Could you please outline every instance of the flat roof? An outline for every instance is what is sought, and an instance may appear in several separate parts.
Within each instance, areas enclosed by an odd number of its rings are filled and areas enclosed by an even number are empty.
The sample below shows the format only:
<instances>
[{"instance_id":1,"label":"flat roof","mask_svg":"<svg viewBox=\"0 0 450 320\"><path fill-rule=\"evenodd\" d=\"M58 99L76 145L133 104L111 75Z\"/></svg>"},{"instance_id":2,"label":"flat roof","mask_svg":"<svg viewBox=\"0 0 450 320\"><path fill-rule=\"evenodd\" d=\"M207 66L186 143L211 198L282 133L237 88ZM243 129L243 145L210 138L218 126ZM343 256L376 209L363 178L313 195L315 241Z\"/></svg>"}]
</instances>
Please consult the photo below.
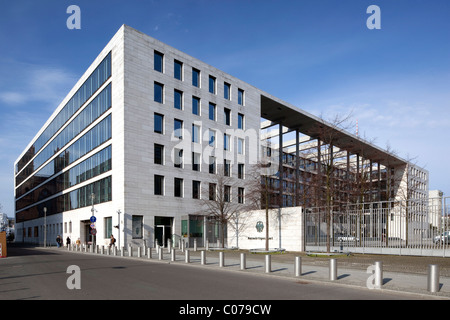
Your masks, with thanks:
<instances>
[{"instance_id":1,"label":"flat roof","mask_svg":"<svg viewBox=\"0 0 450 320\"><path fill-rule=\"evenodd\" d=\"M333 135L334 146L347 151L353 154L357 154L364 155L364 158L377 162L385 166L394 167L408 164L407 161L362 139L361 138L342 129L300 109L292 106L272 96L261 94L261 116L266 119L271 121L275 124L280 124L292 130L298 129L301 133L305 134L313 138L319 138L318 129L326 125L326 130L330 130Z\"/></svg>"}]
</instances>

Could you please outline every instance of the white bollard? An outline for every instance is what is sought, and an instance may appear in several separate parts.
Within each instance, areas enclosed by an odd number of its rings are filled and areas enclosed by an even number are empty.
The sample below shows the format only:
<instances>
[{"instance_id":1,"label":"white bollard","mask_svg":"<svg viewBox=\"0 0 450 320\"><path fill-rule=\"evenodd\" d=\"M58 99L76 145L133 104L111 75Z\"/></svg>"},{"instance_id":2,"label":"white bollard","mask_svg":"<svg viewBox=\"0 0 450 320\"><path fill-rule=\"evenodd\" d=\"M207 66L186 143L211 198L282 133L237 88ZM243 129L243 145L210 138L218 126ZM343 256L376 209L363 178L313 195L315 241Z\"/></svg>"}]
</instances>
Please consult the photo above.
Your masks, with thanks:
<instances>
[{"instance_id":1,"label":"white bollard","mask_svg":"<svg viewBox=\"0 0 450 320\"><path fill-rule=\"evenodd\" d=\"M203 249L201 252L201 265L206 265L206 253Z\"/></svg>"},{"instance_id":2,"label":"white bollard","mask_svg":"<svg viewBox=\"0 0 450 320\"><path fill-rule=\"evenodd\" d=\"M333 281L337 280L337 260L335 259L330 259L329 277L330 282L331 281Z\"/></svg>"},{"instance_id":3,"label":"white bollard","mask_svg":"<svg viewBox=\"0 0 450 320\"><path fill-rule=\"evenodd\" d=\"M297 256L296 258L295 256L295 275L296 277L300 277L302 273L301 257Z\"/></svg>"},{"instance_id":4,"label":"white bollard","mask_svg":"<svg viewBox=\"0 0 450 320\"><path fill-rule=\"evenodd\" d=\"M175 261L176 259L176 251L174 247L173 247L171 251L171 261Z\"/></svg>"},{"instance_id":5,"label":"white bollard","mask_svg":"<svg viewBox=\"0 0 450 320\"><path fill-rule=\"evenodd\" d=\"M147 255L148 259L151 259L152 257L152 251L150 247L148 247L147 250Z\"/></svg>"},{"instance_id":6,"label":"white bollard","mask_svg":"<svg viewBox=\"0 0 450 320\"><path fill-rule=\"evenodd\" d=\"M220 267L224 267L225 262L224 259L224 252L219 252L219 265Z\"/></svg>"},{"instance_id":7,"label":"white bollard","mask_svg":"<svg viewBox=\"0 0 450 320\"><path fill-rule=\"evenodd\" d=\"M440 289L439 276L440 271L438 265L429 265L428 268L427 287L428 291L434 293L439 291Z\"/></svg>"},{"instance_id":8,"label":"white bollard","mask_svg":"<svg viewBox=\"0 0 450 320\"><path fill-rule=\"evenodd\" d=\"M270 256L269 254L265 256L265 271L266 273L270 273L271 271L271 254Z\"/></svg>"},{"instance_id":9,"label":"white bollard","mask_svg":"<svg viewBox=\"0 0 450 320\"><path fill-rule=\"evenodd\" d=\"M246 255L245 253L241 253L240 256L240 270L245 270L246 268Z\"/></svg>"},{"instance_id":10,"label":"white bollard","mask_svg":"<svg viewBox=\"0 0 450 320\"><path fill-rule=\"evenodd\" d=\"M185 263L190 263L190 253L188 249L186 249L185 252Z\"/></svg>"},{"instance_id":11,"label":"white bollard","mask_svg":"<svg viewBox=\"0 0 450 320\"><path fill-rule=\"evenodd\" d=\"M159 260L163 260L163 250L161 247L158 253L158 258Z\"/></svg>"}]
</instances>

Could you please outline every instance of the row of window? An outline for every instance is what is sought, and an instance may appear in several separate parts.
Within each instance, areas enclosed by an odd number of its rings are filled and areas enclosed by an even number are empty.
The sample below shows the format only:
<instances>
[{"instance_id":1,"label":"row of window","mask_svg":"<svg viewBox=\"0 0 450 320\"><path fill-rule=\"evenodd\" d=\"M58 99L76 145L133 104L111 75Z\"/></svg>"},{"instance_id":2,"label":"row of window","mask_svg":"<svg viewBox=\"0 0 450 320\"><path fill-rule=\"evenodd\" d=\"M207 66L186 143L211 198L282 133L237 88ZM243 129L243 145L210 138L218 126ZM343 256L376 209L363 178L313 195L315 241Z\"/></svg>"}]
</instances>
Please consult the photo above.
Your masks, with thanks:
<instances>
[{"instance_id":1,"label":"row of window","mask_svg":"<svg viewBox=\"0 0 450 320\"><path fill-rule=\"evenodd\" d=\"M154 50L154 70L163 73L165 72L164 67L165 58L163 53ZM174 75L173 73L174 78L184 82L184 63L178 60L174 60ZM201 88L201 71L196 68L192 67L192 79L191 84L195 87ZM213 94L217 94L217 78L209 74L208 79L208 88L209 92ZM228 100L232 100L232 88L231 84L225 82L223 83L224 99ZM237 90L237 100L238 104L244 106L245 104L245 93L243 89L239 88Z\"/></svg>"},{"instance_id":2,"label":"row of window","mask_svg":"<svg viewBox=\"0 0 450 320\"><path fill-rule=\"evenodd\" d=\"M56 116L45 130L40 135L22 158L18 162L16 168L16 173L18 173L28 162L53 136L79 109L111 76L111 53L109 53L77 91L73 96Z\"/></svg>"},{"instance_id":3,"label":"row of window","mask_svg":"<svg viewBox=\"0 0 450 320\"><path fill-rule=\"evenodd\" d=\"M164 165L165 161L164 152L165 148L164 145L154 143L154 164ZM174 167L179 168L184 168L184 154L183 149L174 148ZM193 171L201 171L201 154L196 152L191 152L191 165ZM218 170L217 160L215 156L209 156L208 171L211 174L215 174L219 173ZM230 160L224 159L223 170L224 176L231 176L232 169ZM245 169L245 165L242 163L238 163L238 179L244 179Z\"/></svg>"},{"instance_id":4,"label":"row of window","mask_svg":"<svg viewBox=\"0 0 450 320\"><path fill-rule=\"evenodd\" d=\"M232 187L228 185L224 185L222 190L218 190L217 184L213 183L208 183L208 199L214 201L232 202ZM165 195L165 177L161 175L154 175L154 195ZM176 197L181 198L185 197L184 190L184 179L175 177L174 180L174 185L173 196ZM192 180L192 195L191 195L193 199L202 199L201 182L202 181ZM242 187L237 187L237 202L241 204L244 203L245 189Z\"/></svg>"},{"instance_id":5,"label":"row of window","mask_svg":"<svg viewBox=\"0 0 450 320\"><path fill-rule=\"evenodd\" d=\"M37 156L27 165L25 169L16 176L16 185L18 185L22 182L45 162L71 141L80 133L103 114L111 108L111 83L100 93L61 131Z\"/></svg>"},{"instance_id":6,"label":"row of window","mask_svg":"<svg viewBox=\"0 0 450 320\"><path fill-rule=\"evenodd\" d=\"M158 113L154 113L154 132L160 134L164 134L164 115ZM174 130L173 134L175 138L182 139L185 132L184 121L179 119L174 118ZM191 141L194 143L201 143L201 126L196 124L192 124L191 131ZM208 145L212 147L217 147L217 131L213 129L208 129ZM223 146L224 150L229 151L231 150L232 138L231 134L223 133ZM237 137L237 154L245 154L245 139ZM241 119L243 122L243 116Z\"/></svg>"},{"instance_id":7,"label":"row of window","mask_svg":"<svg viewBox=\"0 0 450 320\"><path fill-rule=\"evenodd\" d=\"M160 103L164 103L164 85L158 82L154 82L154 101ZM174 88L174 108L181 110L184 110L184 105L183 92ZM201 98L192 95L192 114L201 116ZM215 103L209 102L208 107L208 116L209 120L217 121L217 106ZM231 109L224 107L223 114L224 124L230 126L232 125L232 113ZM244 116L242 113L238 113L237 122L238 129L245 129Z\"/></svg>"}]
</instances>

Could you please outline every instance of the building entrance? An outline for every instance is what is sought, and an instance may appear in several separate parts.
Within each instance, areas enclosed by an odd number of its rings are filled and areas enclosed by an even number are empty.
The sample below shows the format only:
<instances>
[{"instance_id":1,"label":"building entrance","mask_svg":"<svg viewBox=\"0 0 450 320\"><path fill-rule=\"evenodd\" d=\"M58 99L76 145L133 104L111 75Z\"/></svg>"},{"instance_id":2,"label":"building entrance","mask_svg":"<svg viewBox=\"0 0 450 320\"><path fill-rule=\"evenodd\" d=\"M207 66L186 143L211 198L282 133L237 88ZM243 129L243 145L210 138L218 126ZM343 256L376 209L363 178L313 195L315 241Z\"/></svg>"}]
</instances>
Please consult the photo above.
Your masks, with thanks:
<instances>
[{"instance_id":1,"label":"building entrance","mask_svg":"<svg viewBox=\"0 0 450 320\"><path fill-rule=\"evenodd\" d=\"M83 243L88 244L92 244L93 242L93 235L91 234L92 230L90 226L91 224L90 220L82 220L84 221L80 221L80 241Z\"/></svg>"},{"instance_id":2,"label":"building entrance","mask_svg":"<svg viewBox=\"0 0 450 320\"><path fill-rule=\"evenodd\" d=\"M172 235L173 217L155 217L155 240L157 240L158 244L164 247L166 247L169 239L172 239Z\"/></svg>"}]
</instances>

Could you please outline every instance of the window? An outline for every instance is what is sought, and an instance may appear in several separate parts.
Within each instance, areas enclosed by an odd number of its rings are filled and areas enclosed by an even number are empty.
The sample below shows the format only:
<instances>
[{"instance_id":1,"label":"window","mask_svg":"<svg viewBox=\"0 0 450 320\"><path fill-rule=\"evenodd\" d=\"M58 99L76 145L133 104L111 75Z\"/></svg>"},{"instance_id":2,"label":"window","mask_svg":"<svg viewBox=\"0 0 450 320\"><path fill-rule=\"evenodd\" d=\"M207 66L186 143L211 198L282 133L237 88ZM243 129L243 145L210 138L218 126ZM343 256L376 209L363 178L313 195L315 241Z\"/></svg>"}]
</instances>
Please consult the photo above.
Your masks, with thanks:
<instances>
[{"instance_id":1,"label":"window","mask_svg":"<svg viewBox=\"0 0 450 320\"><path fill-rule=\"evenodd\" d=\"M164 146L159 144L154 144L154 163L162 165L163 163Z\"/></svg>"},{"instance_id":2,"label":"window","mask_svg":"<svg viewBox=\"0 0 450 320\"><path fill-rule=\"evenodd\" d=\"M210 129L209 130L209 146L214 147L215 147L215 138L216 132L214 130Z\"/></svg>"},{"instance_id":3,"label":"window","mask_svg":"<svg viewBox=\"0 0 450 320\"><path fill-rule=\"evenodd\" d=\"M200 143L200 126L193 124L192 127L192 142L196 143Z\"/></svg>"},{"instance_id":4,"label":"window","mask_svg":"<svg viewBox=\"0 0 450 320\"><path fill-rule=\"evenodd\" d=\"M174 196L177 197L183 197L183 179L179 178L174 178Z\"/></svg>"},{"instance_id":5,"label":"window","mask_svg":"<svg viewBox=\"0 0 450 320\"><path fill-rule=\"evenodd\" d=\"M225 185L224 188L224 201L227 202L231 202L231 186Z\"/></svg>"},{"instance_id":6,"label":"window","mask_svg":"<svg viewBox=\"0 0 450 320\"><path fill-rule=\"evenodd\" d=\"M238 202L239 204L243 204L244 202L244 188L240 187L238 189Z\"/></svg>"},{"instance_id":7,"label":"window","mask_svg":"<svg viewBox=\"0 0 450 320\"><path fill-rule=\"evenodd\" d=\"M178 119L174 119L174 137L181 139L182 139L183 127L183 121Z\"/></svg>"},{"instance_id":8,"label":"window","mask_svg":"<svg viewBox=\"0 0 450 320\"><path fill-rule=\"evenodd\" d=\"M192 113L196 115L200 115L200 109L201 111L200 102L200 98L192 96Z\"/></svg>"},{"instance_id":9,"label":"window","mask_svg":"<svg viewBox=\"0 0 450 320\"><path fill-rule=\"evenodd\" d=\"M231 161L225 159L224 162L224 176L230 177L231 175Z\"/></svg>"},{"instance_id":10,"label":"window","mask_svg":"<svg viewBox=\"0 0 450 320\"><path fill-rule=\"evenodd\" d=\"M231 100L231 96L230 94L231 90L231 86L230 84L225 82L224 85L224 98L228 100Z\"/></svg>"},{"instance_id":11,"label":"window","mask_svg":"<svg viewBox=\"0 0 450 320\"><path fill-rule=\"evenodd\" d=\"M216 172L216 158L213 156L209 156L209 173L211 174L215 174Z\"/></svg>"},{"instance_id":12,"label":"window","mask_svg":"<svg viewBox=\"0 0 450 320\"><path fill-rule=\"evenodd\" d=\"M216 105L210 102L209 105L209 119L215 121L216 119Z\"/></svg>"},{"instance_id":13,"label":"window","mask_svg":"<svg viewBox=\"0 0 450 320\"><path fill-rule=\"evenodd\" d=\"M142 239L143 237L143 216L140 216L132 215L132 238L135 239Z\"/></svg>"},{"instance_id":14,"label":"window","mask_svg":"<svg viewBox=\"0 0 450 320\"><path fill-rule=\"evenodd\" d=\"M179 61L175 60L174 63L174 78L180 80L182 80L182 77L183 63Z\"/></svg>"},{"instance_id":15,"label":"window","mask_svg":"<svg viewBox=\"0 0 450 320\"><path fill-rule=\"evenodd\" d=\"M224 108L224 121L225 125L231 125L231 110L227 108Z\"/></svg>"},{"instance_id":16,"label":"window","mask_svg":"<svg viewBox=\"0 0 450 320\"><path fill-rule=\"evenodd\" d=\"M164 116L160 114L156 113L154 115L154 132L157 133L163 134L163 124Z\"/></svg>"},{"instance_id":17,"label":"window","mask_svg":"<svg viewBox=\"0 0 450 320\"><path fill-rule=\"evenodd\" d=\"M238 89L238 104L244 106L244 90L240 89Z\"/></svg>"},{"instance_id":18,"label":"window","mask_svg":"<svg viewBox=\"0 0 450 320\"><path fill-rule=\"evenodd\" d=\"M155 51L154 54L154 70L156 71L163 72L163 59L164 55L162 53Z\"/></svg>"},{"instance_id":19,"label":"window","mask_svg":"<svg viewBox=\"0 0 450 320\"><path fill-rule=\"evenodd\" d=\"M238 165L238 179L244 179L244 164L240 163Z\"/></svg>"},{"instance_id":20,"label":"window","mask_svg":"<svg viewBox=\"0 0 450 320\"><path fill-rule=\"evenodd\" d=\"M164 85L156 82L154 82L154 101L159 103L163 103L163 97Z\"/></svg>"},{"instance_id":21,"label":"window","mask_svg":"<svg viewBox=\"0 0 450 320\"><path fill-rule=\"evenodd\" d=\"M192 195L193 199L200 199L200 189L201 183L202 182L193 180L192 189Z\"/></svg>"},{"instance_id":22,"label":"window","mask_svg":"<svg viewBox=\"0 0 450 320\"><path fill-rule=\"evenodd\" d=\"M200 71L198 69L192 68L192 85L196 87L200 87Z\"/></svg>"},{"instance_id":23,"label":"window","mask_svg":"<svg viewBox=\"0 0 450 320\"><path fill-rule=\"evenodd\" d=\"M182 168L183 162L183 151L184 150L175 148L174 151L174 167L181 168Z\"/></svg>"},{"instance_id":24,"label":"window","mask_svg":"<svg viewBox=\"0 0 450 320\"><path fill-rule=\"evenodd\" d=\"M182 110L183 104L183 95L182 91L180 91L175 89L174 92L174 108L181 110Z\"/></svg>"},{"instance_id":25,"label":"window","mask_svg":"<svg viewBox=\"0 0 450 320\"><path fill-rule=\"evenodd\" d=\"M212 76L209 76L209 92L215 94L216 92L216 78Z\"/></svg>"},{"instance_id":26,"label":"window","mask_svg":"<svg viewBox=\"0 0 450 320\"><path fill-rule=\"evenodd\" d=\"M240 113L238 113L238 129L240 129L244 130L245 128L244 119L244 115Z\"/></svg>"},{"instance_id":27,"label":"window","mask_svg":"<svg viewBox=\"0 0 450 320\"><path fill-rule=\"evenodd\" d=\"M157 195L163 195L164 193L164 176L156 175L154 175L154 194Z\"/></svg>"},{"instance_id":28,"label":"window","mask_svg":"<svg viewBox=\"0 0 450 320\"><path fill-rule=\"evenodd\" d=\"M193 171L200 171L200 154L198 153L192 152L192 167Z\"/></svg>"},{"instance_id":29,"label":"window","mask_svg":"<svg viewBox=\"0 0 450 320\"><path fill-rule=\"evenodd\" d=\"M237 148L238 154L244 154L244 147L245 149L244 143L244 139L240 138L238 138L237 141Z\"/></svg>"},{"instance_id":30,"label":"window","mask_svg":"<svg viewBox=\"0 0 450 320\"><path fill-rule=\"evenodd\" d=\"M112 217L108 217L104 218L104 238L110 238L112 234Z\"/></svg>"},{"instance_id":31,"label":"window","mask_svg":"<svg viewBox=\"0 0 450 320\"><path fill-rule=\"evenodd\" d=\"M216 196L216 184L214 183L209 183L209 200L211 200L215 201L217 197Z\"/></svg>"},{"instance_id":32,"label":"window","mask_svg":"<svg viewBox=\"0 0 450 320\"><path fill-rule=\"evenodd\" d=\"M224 150L229 151L230 151L230 141L231 139L230 135L226 134L224 134Z\"/></svg>"}]
</instances>

